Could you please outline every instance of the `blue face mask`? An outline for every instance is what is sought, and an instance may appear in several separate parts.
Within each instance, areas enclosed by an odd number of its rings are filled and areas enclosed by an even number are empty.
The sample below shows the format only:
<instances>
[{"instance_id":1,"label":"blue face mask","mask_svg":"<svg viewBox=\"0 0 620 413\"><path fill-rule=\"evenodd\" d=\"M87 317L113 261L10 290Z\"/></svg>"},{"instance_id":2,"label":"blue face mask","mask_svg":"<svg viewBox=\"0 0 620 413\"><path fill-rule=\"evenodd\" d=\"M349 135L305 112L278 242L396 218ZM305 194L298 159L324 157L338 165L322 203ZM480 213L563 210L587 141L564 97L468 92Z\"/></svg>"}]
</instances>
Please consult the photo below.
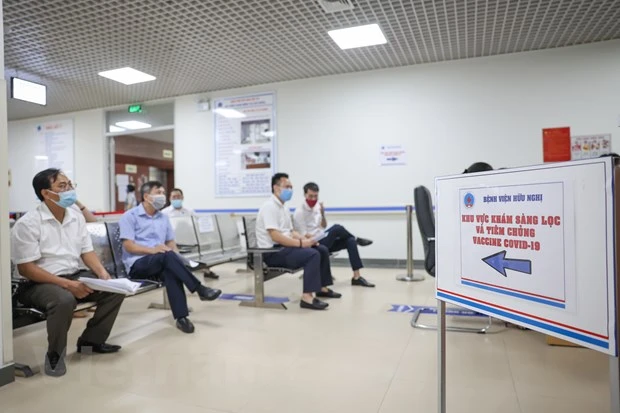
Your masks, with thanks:
<instances>
[{"instance_id":1,"label":"blue face mask","mask_svg":"<svg viewBox=\"0 0 620 413\"><path fill-rule=\"evenodd\" d=\"M63 192L57 193L50 191L51 192L59 196L59 201L57 201L51 200L59 206L63 208L67 208L73 205L77 200L77 195L75 190L71 190Z\"/></svg>"},{"instance_id":2,"label":"blue face mask","mask_svg":"<svg viewBox=\"0 0 620 413\"><path fill-rule=\"evenodd\" d=\"M183 204L183 200L181 199L173 199L175 200L171 200L171 205L176 209L181 209Z\"/></svg>"},{"instance_id":3,"label":"blue face mask","mask_svg":"<svg viewBox=\"0 0 620 413\"><path fill-rule=\"evenodd\" d=\"M288 188L283 188L280 194L280 198L283 202L287 202L292 198L293 194L293 190Z\"/></svg>"}]
</instances>

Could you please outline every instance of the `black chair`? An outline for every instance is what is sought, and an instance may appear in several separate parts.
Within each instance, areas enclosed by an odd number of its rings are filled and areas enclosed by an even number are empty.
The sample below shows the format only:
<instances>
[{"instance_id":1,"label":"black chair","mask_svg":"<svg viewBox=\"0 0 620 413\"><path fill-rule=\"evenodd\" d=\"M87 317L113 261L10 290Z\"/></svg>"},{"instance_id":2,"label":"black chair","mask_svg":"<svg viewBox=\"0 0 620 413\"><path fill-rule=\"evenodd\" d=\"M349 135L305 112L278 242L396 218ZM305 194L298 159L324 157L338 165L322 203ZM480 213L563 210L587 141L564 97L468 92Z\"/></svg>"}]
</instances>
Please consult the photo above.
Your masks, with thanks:
<instances>
[{"instance_id":1,"label":"black chair","mask_svg":"<svg viewBox=\"0 0 620 413\"><path fill-rule=\"evenodd\" d=\"M425 256L424 263L425 269L429 275L435 277L435 266L436 262L435 251L435 220L432 202L432 198L429 189L424 186L419 186L414 189L414 201L417 221L422 238ZM486 324L482 327L468 327L446 326L447 331L485 334L492 326L492 317L486 317ZM423 324L419 322L419 318L422 313L422 309L419 309L414 312L410 323L412 327L422 329L435 330L436 326Z\"/></svg>"},{"instance_id":2,"label":"black chair","mask_svg":"<svg viewBox=\"0 0 620 413\"><path fill-rule=\"evenodd\" d=\"M424 186L419 186L414 189L414 201L416 214L416 218L422 238L424 250L424 263L425 269L429 275L435 277L435 221L431 195L429 190Z\"/></svg>"}]
</instances>

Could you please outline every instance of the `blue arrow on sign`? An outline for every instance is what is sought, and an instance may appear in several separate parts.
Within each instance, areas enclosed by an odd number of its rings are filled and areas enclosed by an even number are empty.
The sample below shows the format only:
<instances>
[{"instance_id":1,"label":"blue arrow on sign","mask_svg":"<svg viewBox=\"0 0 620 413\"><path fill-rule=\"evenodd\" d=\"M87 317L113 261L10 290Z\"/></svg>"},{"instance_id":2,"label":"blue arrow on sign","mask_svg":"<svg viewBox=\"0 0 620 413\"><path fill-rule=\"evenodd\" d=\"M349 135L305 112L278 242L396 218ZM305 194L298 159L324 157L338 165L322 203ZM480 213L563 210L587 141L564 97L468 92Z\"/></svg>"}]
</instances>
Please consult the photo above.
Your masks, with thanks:
<instances>
[{"instance_id":1,"label":"blue arrow on sign","mask_svg":"<svg viewBox=\"0 0 620 413\"><path fill-rule=\"evenodd\" d=\"M505 277L507 277L506 270L507 269L527 274L531 274L531 260L515 259L506 259L506 250L494 254L481 259L484 262L497 271Z\"/></svg>"}]
</instances>

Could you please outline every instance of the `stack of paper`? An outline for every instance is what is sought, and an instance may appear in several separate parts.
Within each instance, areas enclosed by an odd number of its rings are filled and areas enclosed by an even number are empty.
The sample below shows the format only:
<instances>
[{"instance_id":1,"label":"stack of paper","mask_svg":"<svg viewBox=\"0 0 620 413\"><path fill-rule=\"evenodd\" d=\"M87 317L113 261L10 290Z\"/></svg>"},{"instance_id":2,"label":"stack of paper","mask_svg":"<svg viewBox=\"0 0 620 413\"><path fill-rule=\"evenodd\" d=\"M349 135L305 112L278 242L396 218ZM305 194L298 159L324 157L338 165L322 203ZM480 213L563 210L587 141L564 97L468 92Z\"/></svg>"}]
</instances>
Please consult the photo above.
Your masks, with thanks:
<instances>
[{"instance_id":1,"label":"stack of paper","mask_svg":"<svg viewBox=\"0 0 620 413\"><path fill-rule=\"evenodd\" d=\"M134 282L124 278L104 280L100 279L84 277L79 277L78 280L93 290L97 291L101 291L127 295L132 295L137 292L141 285L140 283Z\"/></svg>"},{"instance_id":2,"label":"stack of paper","mask_svg":"<svg viewBox=\"0 0 620 413\"><path fill-rule=\"evenodd\" d=\"M313 241L318 242L323 239L327 237L328 235L328 231L324 231L324 232L318 234L313 237Z\"/></svg>"}]
</instances>

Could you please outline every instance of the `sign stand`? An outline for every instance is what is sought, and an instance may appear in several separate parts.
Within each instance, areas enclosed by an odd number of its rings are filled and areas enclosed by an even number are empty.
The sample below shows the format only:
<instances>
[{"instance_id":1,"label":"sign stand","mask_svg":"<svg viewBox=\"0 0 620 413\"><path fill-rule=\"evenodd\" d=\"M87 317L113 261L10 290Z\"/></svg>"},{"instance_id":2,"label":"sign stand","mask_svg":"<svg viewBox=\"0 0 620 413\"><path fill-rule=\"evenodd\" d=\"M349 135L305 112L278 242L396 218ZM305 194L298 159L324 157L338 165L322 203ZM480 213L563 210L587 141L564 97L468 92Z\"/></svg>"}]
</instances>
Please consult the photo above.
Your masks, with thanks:
<instances>
[{"instance_id":1,"label":"sign stand","mask_svg":"<svg viewBox=\"0 0 620 413\"><path fill-rule=\"evenodd\" d=\"M610 383L610 397L611 395L610 411L614 413L620 412L620 366L619 357L609 356Z\"/></svg>"},{"instance_id":2,"label":"sign stand","mask_svg":"<svg viewBox=\"0 0 620 413\"><path fill-rule=\"evenodd\" d=\"M438 300L437 313L437 329L438 333L437 340L437 352L438 384L438 413L446 413L446 304L443 300Z\"/></svg>"},{"instance_id":3,"label":"sign stand","mask_svg":"<svg viewBox=\"0 0 620 413\"><path fill-rule=\"evenodd\" d=\"M446 324L446 304L457 305L505 321L566 340L609 355L610 412L620 413L620 359L618 355L620 282L617 271L620 253L620 167L610 158L596 158L592 160L517 168L508 171L495 171L462 176L436 178L437 198L443 200L437 211L436 278L437 324L437 413L447 413ZM558 279L565 285L561 291L556 289ZM455 256L460 252L460 266L454 263Z\"/></svg>"}]
</instances>

